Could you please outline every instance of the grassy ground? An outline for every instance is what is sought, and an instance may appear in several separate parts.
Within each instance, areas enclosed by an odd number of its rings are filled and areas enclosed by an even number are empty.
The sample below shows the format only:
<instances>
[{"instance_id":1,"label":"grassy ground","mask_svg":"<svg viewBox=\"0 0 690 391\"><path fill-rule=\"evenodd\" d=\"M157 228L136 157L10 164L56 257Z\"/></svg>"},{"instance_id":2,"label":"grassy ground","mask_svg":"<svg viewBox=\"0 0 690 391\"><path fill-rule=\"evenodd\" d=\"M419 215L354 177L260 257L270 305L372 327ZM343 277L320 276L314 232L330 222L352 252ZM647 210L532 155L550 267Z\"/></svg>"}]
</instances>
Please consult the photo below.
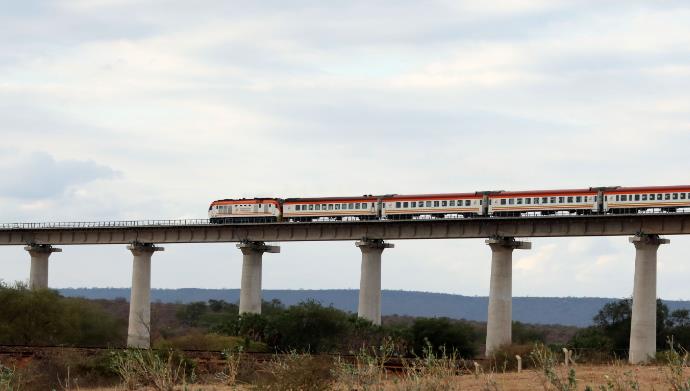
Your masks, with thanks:
<instances>
[{"instance_id":1,"label":"grassy ground","mask_svg":"<svg viewBox=\"0 0 690 391\"><path fill-rule=\"evenodd\" d=\"M600 390L602 385L607 390L619 390L634 389L628 385L627 389L623 384L617 387L615 385L620 382L637 380L640 390L666 390L670 389L667 379L667 367L661 366L596 365L598 366L578 365L575 367L578 384L576 390L584 390L587 385L591 386L593 390ZM525 370L520 373L512 372L474 375L470 374L448 378L444 385L453 390L482 391L488 390L519 391L547 390L556 388L545 388L543 378L539 372L534 370ZM415 388L413 382L398 378L393 375L382 384L368 389L377 390L424 390L424 388ZM193 391L207 391L250 390L248 385L226 386L210 384L203 385L196 384L187 386L186 390ZM121 388L81 388L82 391L112 391L121 390ZM685 376L690 378L690 369L685 369ZM333 389L347 389L338 386L334 384ZM609 384L614 384L614 388L610 388ZM557 370L564 372L562 367ZM179 390L184 390L180 385Z\"/></svg>"}]
</instances>

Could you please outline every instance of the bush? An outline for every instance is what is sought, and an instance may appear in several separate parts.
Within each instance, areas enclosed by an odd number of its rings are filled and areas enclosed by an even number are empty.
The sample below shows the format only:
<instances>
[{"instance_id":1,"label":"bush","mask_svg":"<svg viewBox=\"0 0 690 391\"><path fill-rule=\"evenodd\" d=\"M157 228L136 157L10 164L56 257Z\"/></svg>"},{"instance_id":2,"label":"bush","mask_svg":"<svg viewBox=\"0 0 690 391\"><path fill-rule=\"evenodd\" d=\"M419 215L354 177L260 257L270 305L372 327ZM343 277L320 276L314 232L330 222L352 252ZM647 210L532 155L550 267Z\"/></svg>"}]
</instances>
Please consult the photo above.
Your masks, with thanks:
<instances>
[{"instance_id":1,"label":"bush","mask_svg":"<svg viewBox=\"0 0 690 391\"><path fill-rule=\"evenodd\" d=\"M171 349L180 350L227 351L225 350L233 351L241 348L245 351L260 352L264 352L268 351L267 346L263 343L245 340L243 337L219 335L214 333L204 334L196 332L187 335L165 339L161 339L155 342L154 348L158 350L167 350Z\"/></svg>"},{"instance_id":2,"label":"bush","mask_svg":"<svg viewBox=\"0 0 690 391\"><path fill-rule=\"evenodd\" d=\"M265 365L262 370L267 375L257 382L257 389L262 390L295 391L318 391L330 389L333 378L332 371L332 362L324 357L318 357L307 354L298 354L293 352L285 356L277 357Z\"/></svg>"},{"instance_id":3,"label":"bush","mask_svg":"<svg viewBox=\"0 0 690 391\"><path fill-rule=\"evenodd\" d=\"M452 322L447 318L418 318L413 323L411 332L412 336L412 349L417 354L422 354L430 344L436 353L440 353L443 346L447 352L455 352L462 357L469 358L476 355L477 349L475 343L477 337L475 329L469 324L458 322Z\"/></svg>"},{"instance_id":4,"label":"bush","mask_svg":"<svg viewBox=\"0 0 690 391\"><path fill-rule=\"evenodd\" d=\"M325 307L314 301L307 301L291 307L270 317L267 321L265 332L266 343L282 351L296 350L302 352L309 352L314 353L331 351L342 345L344 340L353 328L353 324L346 313L331 307Z\"/></svg>"}]
</instances>

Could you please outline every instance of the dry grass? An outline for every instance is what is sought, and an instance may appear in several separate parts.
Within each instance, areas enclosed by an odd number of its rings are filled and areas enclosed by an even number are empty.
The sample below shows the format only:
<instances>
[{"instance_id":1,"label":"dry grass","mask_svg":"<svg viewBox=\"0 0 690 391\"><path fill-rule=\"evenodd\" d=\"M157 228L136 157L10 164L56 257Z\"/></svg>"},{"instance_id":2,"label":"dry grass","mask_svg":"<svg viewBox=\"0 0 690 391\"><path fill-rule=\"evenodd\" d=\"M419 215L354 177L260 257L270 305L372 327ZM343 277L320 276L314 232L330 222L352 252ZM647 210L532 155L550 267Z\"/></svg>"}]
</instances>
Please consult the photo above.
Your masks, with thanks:
<instances>
[{"instance_id":1,"label":"dry grass","mask_svg":"<svg viewBox=\"0 0 690 391\"><path fill-rule=\"evenodd\" d=\"M637 378L641 390L669 390L665 375L666 368L662 366L632 366L616 364L614 365L601 365L595 366L579 365L575 367L579 386L577 390L584 390L587 385L591 386L593 390L600 390L602 385L606 387L609 383L607 379L623 378L628 370ZM543 390L542 383L539 373L534 370L527 370L520 373L499 373L474 375L468 374L448 378L446 384L450 390L484 391L493 389L487 387L491 379L496 384L496 390L509 391L526 391ZM247 390L253 389L249 385L237 386L225 386L214 384L196 384L187 386L188 391L214 391ZM390 391L405 389L412 390L416 388L405 388L404 382L396 380L394 375L380 387L375 389ZM81 388L82 391L117 391L122 389L114 388ZM690 369L686 369L685 376L690 378ZM184 390L181 386L177 390Z\"/></svg>"}]
</instances>

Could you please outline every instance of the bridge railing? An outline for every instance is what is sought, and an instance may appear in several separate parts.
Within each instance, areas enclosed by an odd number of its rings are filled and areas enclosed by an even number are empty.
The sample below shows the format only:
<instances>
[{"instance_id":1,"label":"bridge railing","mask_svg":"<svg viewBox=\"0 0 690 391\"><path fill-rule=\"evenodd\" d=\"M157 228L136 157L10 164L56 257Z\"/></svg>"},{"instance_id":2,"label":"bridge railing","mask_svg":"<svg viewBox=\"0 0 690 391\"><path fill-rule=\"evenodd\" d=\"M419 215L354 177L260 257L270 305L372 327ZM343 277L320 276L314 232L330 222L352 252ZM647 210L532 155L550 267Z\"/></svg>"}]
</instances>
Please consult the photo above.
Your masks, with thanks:
<instances>
[{"instance_id":1,"label":"bridge railing","mask_svg":"<svg viewBox=\"0 0 690 391\"><path fill-rule=\"evenodd\" d=\"M206 225L210 224L209 219L171 219L169 220L132 220L110 221L74 222L46 222L24 223L0 223L0 229L40 229L63 228L121 228L144 227L174 226L189 225Z\"/></svg>"}]
</instances>

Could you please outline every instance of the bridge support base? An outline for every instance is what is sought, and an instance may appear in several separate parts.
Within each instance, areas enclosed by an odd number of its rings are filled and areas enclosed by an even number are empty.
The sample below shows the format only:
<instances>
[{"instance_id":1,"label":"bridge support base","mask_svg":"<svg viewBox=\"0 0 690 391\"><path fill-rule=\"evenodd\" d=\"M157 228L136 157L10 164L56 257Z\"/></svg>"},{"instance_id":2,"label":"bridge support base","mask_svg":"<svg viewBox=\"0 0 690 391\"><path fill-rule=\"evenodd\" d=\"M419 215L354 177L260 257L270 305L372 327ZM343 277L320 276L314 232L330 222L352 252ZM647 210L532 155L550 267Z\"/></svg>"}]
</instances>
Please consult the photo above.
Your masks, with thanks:
<instances>
[{"instance_id":1,"label":"bridge support base","mask_svg":"<svg viewBox=\"0 0 690 391\"><path fill-rule=\"evenodd\" d=\"M49 245L30 244L23 248L30 254L31 260L29 284L29 289L48 289L49 262L49 257L54 252L61 252L61 248L55 248Z\"/></svg>"},{"instance_id":2,"label":"bridge support base","mask_svg":"<svg viewBox=\"0 0 690 391\"><path fill-rule=\"evenodd\" d=\"M655 358L656 352L656 313L657 307L656 303L657 265L657 250L660 245L670 243L669 239L662 239L657 235L638 235L628 239L636 248L634 281L631 326L630 342L629 351L629 362L633 364L643 363Z\"/></svg>"},{"instance_id":3,"label":"bridge support base","mask_svg":"<svg viewBox=\"0 0 690 391\"><path fill-rule=\"evenodd\" d=\"M512 254L514 249L531 249L531 242L517 241L513 238L491 238L485 242L490 246L492 253L490 288L488 312L485 355L489 356L497 349L512 342Z\"/></svg>"},{"instance_id":4,"label":"bridge support base","mask_svg":"<svg viewBox=\"0 0 690 391\"><path fill-rule=\"evenodd\" d=\"M362 255L360 283L358 310L358 317L366 319L377 325L381 325L381 256L384 249L393 247L395 245L379 240L364 239L356 242L356 246L360 248Z\"/></svg>"},{"instance_id":5,"label":"bridge support base","mask_svg":"<svg viewBox=\"0 0 690 391\"><path fill-rule=\"evenodd\" d=\"M239 313L261 314L262 294L261 295L262 285L262 257L264 252L273 253L280 253L280 246L268 246L263 242L242 242L237 245L243 255Z\"/></svg>"},{"instance_id":6,"label":"bridge support base","mask_svg":"<svg viewBox=\"0 0 690 391\"><path fill-rule=\"evenodd\" d=\"M131 289L127 343L127 347L142 348L146 349L150 348L150 300L151 278L151 258L154 252L165 250L161 247L157 247L152 244L135 242L129 245L127 249L131 251L133 255L132 284Z\"/></svg>"}]
</instances>

